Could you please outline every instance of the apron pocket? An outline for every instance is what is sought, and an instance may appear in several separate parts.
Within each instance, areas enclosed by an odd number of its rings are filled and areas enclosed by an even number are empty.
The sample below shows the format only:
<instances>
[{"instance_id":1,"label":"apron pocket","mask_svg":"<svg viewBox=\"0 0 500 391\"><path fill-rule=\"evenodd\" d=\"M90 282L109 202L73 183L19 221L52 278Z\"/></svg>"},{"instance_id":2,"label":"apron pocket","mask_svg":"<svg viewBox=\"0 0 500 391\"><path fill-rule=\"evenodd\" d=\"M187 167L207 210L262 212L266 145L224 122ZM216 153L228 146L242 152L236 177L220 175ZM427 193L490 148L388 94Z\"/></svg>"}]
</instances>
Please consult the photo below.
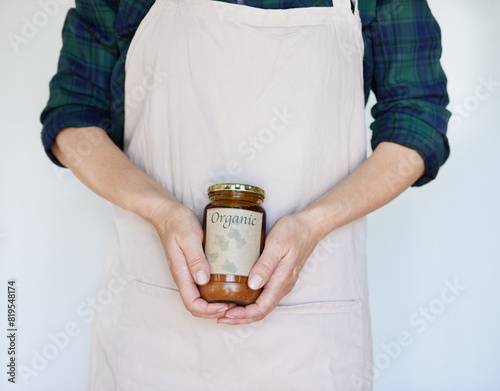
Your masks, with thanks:
<instances>
[{"instance_id":1,"label":"apron pocket","mask_svg":"<svg viewBox=\"0 0 500 391\"><path fill-rule=\"evenodd\" d=\"M119 350L116 371L118 390L128 391L173 390L180 391L223 390L316 391L325 390L342 391L359 390L352 381L362 366L363 354L362 321L361 302L356 300L307 303L298 305L279 306L264 320L249 325L233 326L217 326L215 320L194 318L184 307L177 290L160 287L133 280L127 286L124 309L118 329L119 337Z\"/></svg>"}]
</instances>

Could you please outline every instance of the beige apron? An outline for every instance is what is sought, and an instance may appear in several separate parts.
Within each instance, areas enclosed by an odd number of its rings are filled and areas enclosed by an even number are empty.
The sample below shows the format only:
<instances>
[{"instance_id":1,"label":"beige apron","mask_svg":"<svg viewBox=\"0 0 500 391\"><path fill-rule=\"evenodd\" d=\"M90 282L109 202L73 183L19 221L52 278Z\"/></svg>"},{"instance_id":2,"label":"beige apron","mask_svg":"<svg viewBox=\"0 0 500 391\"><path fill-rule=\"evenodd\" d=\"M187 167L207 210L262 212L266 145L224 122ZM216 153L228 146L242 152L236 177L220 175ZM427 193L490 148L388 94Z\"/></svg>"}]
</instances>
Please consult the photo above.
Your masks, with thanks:
<instances>
[{"instance_id":1,"label":"beige apron","mask_svg":"<svg viewBox=\"0 0 500 391\"><path fill-rule=\"evenodd\" d=\"M362 63L363 44L358 9L352 12L350 0L334 0L334 7L269 10L208 0L157 0L138 28L127 55L125 93L125 151L132 161L202 217L208 185L228 181L250 183L265 188L268 231L279 217L300 210L353 171L366 157ZM306 264L296 287L267 318L257 324L238 326L217 326L215 320L195 318L185 309L173 281L158 236L150 224L130 212L115 207L116 229L100 291L114 287L113 294L94 321L91 355L89 391L212 390L267 391L370 390L371 347L365 260L365 219L361 219L330 234L320 244Z\"/></svg>"}]
</instances>

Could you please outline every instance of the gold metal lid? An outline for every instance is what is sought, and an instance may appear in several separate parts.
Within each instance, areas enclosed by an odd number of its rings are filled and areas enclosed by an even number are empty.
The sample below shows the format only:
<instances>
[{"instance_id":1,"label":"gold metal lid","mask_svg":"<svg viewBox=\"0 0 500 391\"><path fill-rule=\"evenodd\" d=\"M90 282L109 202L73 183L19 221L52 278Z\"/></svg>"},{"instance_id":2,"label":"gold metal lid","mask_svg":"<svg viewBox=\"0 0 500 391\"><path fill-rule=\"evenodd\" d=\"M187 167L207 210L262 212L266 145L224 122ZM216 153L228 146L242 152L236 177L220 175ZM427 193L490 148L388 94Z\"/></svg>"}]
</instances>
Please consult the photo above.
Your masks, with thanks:
<instances>
[{"instance_id":1,"label":"gold metal lid","mask_svg":"<svg viewBox=\"0 0 500 391\"><path fill-rule=\"evenodd\" d=\"M235 183L219 183L221 184L216 184L209 187L207 192L208 192L209 197L211 193L219 191L240 191L253 193L259 195L263 198L265 197L265 191L259 187L247 184Z\"/></svg>"}]
</instances>

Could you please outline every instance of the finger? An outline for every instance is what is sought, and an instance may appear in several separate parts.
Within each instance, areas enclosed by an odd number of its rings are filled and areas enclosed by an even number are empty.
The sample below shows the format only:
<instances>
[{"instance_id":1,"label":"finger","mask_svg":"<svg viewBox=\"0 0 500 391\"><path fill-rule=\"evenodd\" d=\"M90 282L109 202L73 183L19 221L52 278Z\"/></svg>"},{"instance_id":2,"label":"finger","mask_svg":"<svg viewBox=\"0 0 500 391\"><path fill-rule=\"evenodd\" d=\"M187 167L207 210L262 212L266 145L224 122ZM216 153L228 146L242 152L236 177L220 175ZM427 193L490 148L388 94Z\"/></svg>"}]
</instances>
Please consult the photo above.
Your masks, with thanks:
<instances>
[{"instance_id":1,"label":"finger","mask_svg":"<svg viewBox=\"0 0 500 391\"><path fill-rule=\"evenodd\" d=\"M185 305L189 312L194 316L209 319L217 319L225 316L227 310L231 308L231 305L224 303L208 303L200 297L199 297L194 300L191 305Z\"/></svg>"},{"instance_id":2,"label":"finger","mask_svg":"<svg viewBox=\"0 0 500 391\"><path fill-rule=\"evenodd\" d=\"M181 243L178 244L182 251L191 275L198 285L204 285L208 283L210 276L210 267L203 250L202 245L202 237L195 234L190 234L183 239Z\"/></svg>"},{"instance_id":3,"label":"finger","mask_svg":"<svg viewBox=\"0 0 500 391\"><path fill-rule=\"evenodd\" d=\"M209 303L200 297L199 291L194 281L179 284L179 291L185 307L193 316L205 318L210 318L210 319L223 317L228 309L231 308L227 303Z\"/></svg>"},{"instance_id":4,"label":"finger","mask_svg":"<svg viewBox=\"0 0 500 391\"><path fill-rule=\"evenodd\" d=\"M183 254L179 248L177 251L170 251L168 255L171 273L176 284L178 286L180 295L186 309L194 315L194 316L206 318L218 318L224 315L225 311L231 307L226 303L208 303L200 297L200 292L187 265Z\"/></svg>"},{"instance_id":5,"label":"finger","mask_svg":"<svg viewBox=\"0 0 500 391\"><path fill-rule=\"evenodd\" d=\"M244 307L238 306L230 309L226 312L224 317L219 318L218 324L234 325L241 324L246 324L259 321L261 320L271 313L281 300L286 294L288 289L282 290L284 279L273 276L265 286L262 292L255 303Z\"/></svg>"},{"instance_id":6,"label":"finger","mask_svg":"<svg viewBox=\"0 0 500 391\"><path fill-rule=\"evenodd\" d=\"M268 244L268 242L264 248L264 250L254 266L253 267L250 272L248 280L248 285L251 289L256 290L261 288L268 282L278 265L286 254L283 254L279 246L275 244Z\"/></svg>"}]
</instances>

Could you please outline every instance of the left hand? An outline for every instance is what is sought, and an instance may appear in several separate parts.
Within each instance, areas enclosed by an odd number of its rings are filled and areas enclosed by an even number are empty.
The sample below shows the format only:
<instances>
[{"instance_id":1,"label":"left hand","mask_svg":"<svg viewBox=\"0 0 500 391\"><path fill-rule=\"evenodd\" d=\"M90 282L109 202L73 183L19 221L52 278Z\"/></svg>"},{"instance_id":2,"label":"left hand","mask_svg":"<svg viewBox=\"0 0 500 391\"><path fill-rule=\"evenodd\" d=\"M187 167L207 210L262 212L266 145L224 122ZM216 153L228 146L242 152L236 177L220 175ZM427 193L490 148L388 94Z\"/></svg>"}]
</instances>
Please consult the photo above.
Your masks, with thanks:
<instances>
[{"instance_id":1,"label":"left hand","mask_svg":"<svg viewBox=\"0 0 500 391\"><path fill-rule=\"evenodd\" d=\"M229 309L224 316L218 319L217 323L230 325L243 324L259 321L271 313L284 296L290 292L298 279L300 271L321 238L311 228L313 224L302 214L298 213L281 217L271 229L266 239L263 252L249 274L249 286L253 289L258 289L263 286L263 290L255 303L245 307L239 306Z\"/></svg>"},{"instance_id":2,"label":"left hand","mask_svg":"<svg viewBox=\"0 0 500 391\"><path fill-rule=\"evenodd\" d=\"M264 286L263 291L255 303L246 307L234 307L226 311L225 316L218 319L218 324L245 324L261 320L271 312L285 295L289 293L295 284L304 264L320 240L329 233L385 205L417 181L425 173L425 163L417 151L391 142L381 142L368 159L361 164L357 169L299 213L285 216L278 220L269 233L263 253L250 273L250 285L256 276L261 276L261 283L256 287Z\"/></svg>"}]
</instances>

